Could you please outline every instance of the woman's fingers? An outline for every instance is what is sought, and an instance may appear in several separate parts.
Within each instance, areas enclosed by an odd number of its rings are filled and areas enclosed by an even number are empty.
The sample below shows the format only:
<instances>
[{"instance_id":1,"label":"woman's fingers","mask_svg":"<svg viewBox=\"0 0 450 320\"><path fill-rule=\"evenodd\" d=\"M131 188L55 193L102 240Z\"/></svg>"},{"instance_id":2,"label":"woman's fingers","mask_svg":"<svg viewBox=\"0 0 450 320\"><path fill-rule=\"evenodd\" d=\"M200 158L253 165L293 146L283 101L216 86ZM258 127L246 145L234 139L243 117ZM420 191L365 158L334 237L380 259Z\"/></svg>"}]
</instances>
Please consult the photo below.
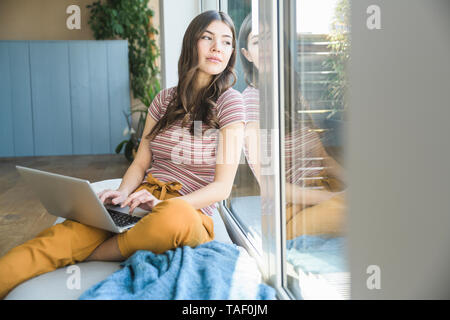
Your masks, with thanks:
<instances>
[{"instance_id":1,"label":"woman's fingers","mask_svg":"<svg viewBox=\"0 0 450 320\"><path fill-rule=\"evenodd\" d=\"M108 202L108 204L113 196L114 198L114 192L112 191L108 191L104 193L101 198L102 202Z\"/></svg>"},{"instance_id":2,"label":"woman's fingers","mask_svg":"<svg viewBox=\"0 0 450 320\"><path fill-rule=\"evenodd\" d=\"M130 206L129 212L130 216L134 211L134 210L137 206L141 204L141 202L137 200L135 200Z\"/></svg>"},{"instance_id":3,"label":"woman's fingers","mask_svg":"<svg viewBox=\"0 0 450 320\"><path fill-rule=\"evenodd\" d=\"M106 189L96 194L102 202L102 203L107 204L111 204L116 205L120 203L122 208L129 205L130 207L130 213L132 213L134 209L143 203L152 200L153 196L146 190L142 190L132 194L127 198L125 194L117 190Z\"/></svg>"},{"instance_id":4,"label":"woman's fingers","mask_svg":"<svg viewBox=\"0 0 450 320\"><path fill-rule=\"evenodd\" d=\"M103 190L103 191L98 194L97 194L101 202L104 203L107 193L111 190Z\"/></svg>"},{"instance_id":5,"label":"woman's fingers","mask_svg":"<svg viewBox=\"0 0 450 320\"><path fill-rule=\"evenodd\" d=\"M140 196L136 197L131 201L129 213L132 214L136 207L140 207L141 205L146 208L152 208L154 203L154 198L152 195L148 194L141 194Z\"/></svg>"},{"instance_id":6,"label":"woman's fingers","mask_svg":"<svg viewBox=\"0 0 450 320\"><path fill-rule=\"evenodd\" d=\"M98 198L101 198L105 193L109 191L109 189L105 189L105 190L100 191L102 192L97 193Z\"/></svg>"},{"instance_id":7,"label":"woman's fingers","mask_svg":"<svg viewBox=\"0 0 450 320\"><path fill-rule=\"evenodd\" d=\"M138 199L134 199L130 205L129 215L130 214L132 214L136 207L137 207L143 203L147 202L142 198L136 198Z\"/></svg>"},{"instance_id":8,"label":"woman's fingers","mask_svg":"<svg viewBox=\"0 0 450 320\"><path fill-rule=\"evenodd\" d=\"M137 192L130 195L124 202L123 201L121 206L122 208L128 205L135 199L141 197L141 196L147 194L145 193L150 194L147 190L141 190Z\"/></svg>"},{"instance_id":9,"label":"woman's fingers","mask_svg":"<svg viewBox=\"0 0 450 320\"><path fill-rule=\"evenodd\" d=\"M104 190L99 194L99 198L104 204L109 203L117 204L120 200L121 193L117 191L113 190Z\"/></svg>"},{"instance_id":10,"label":"woman's fingers","mask_svg":"<svg viewBox=\"0 0 450 320\"><path fill-rule=\"evenodd\" d=\"M140 206L147 209L147 210L151 210L155 204L156 199L151 193L144 189L130 195L126 200L122 202L121 207L122 208L126 206L130 206L129 213L132 214L135 209L135 208Z\"/></svg>"},{"instance_id":11,"label":"woman's fingers","mask_svg":"<svg viewBox=\"0 0 450 320\"><path fill-rule=\"evenodd\" d=\"M114 205L116 205L120 203L120 197L117 197L113 199L112 198L111 203Z\"/></svg>"}]
</instances>

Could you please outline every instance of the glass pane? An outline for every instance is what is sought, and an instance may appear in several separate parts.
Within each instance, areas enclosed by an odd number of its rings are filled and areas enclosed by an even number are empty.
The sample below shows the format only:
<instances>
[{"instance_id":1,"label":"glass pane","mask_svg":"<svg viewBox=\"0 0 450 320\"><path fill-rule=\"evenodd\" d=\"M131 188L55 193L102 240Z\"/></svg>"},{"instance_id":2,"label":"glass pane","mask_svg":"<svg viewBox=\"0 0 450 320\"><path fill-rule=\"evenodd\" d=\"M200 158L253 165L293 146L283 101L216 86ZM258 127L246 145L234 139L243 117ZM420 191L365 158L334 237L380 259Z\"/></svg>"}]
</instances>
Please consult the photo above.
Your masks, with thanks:
<instances>
[{"instance_id":1,"label":"glass pane","mask_svg":"<svg viewBox=\"0 0 450 320\"><path fill-rule=\"evenodd\" d=\"M290 103L285 105L284 144L286 228L286 263L291 276L288 286L290 290L305 299L310 298L320 299L327 298L349 298L349 278L345 247L346 191L343 156L344 143L342 134L346 123L346 65L349 55L349 0L296 0L295 5L295 21L292 39L288 39L292 54L293 71L287 84L292 88Z\"/></svg>"},{"instance_id":2,"label":"glass pane","mask_svg":"<svg viewBox=\"0 0 450 320\"><path fill-rule=\"evenodd\" d=\"M257 81L256 77L258 56L257 45L257 38L251 36L252 26L252 10L255 10L255 2L248 0L244 1L240 0L227 0L227 11L233 20L235 24L237 36L237 49L236 72L238 79L234 88L242 93L244 97L244 101L248 102L252 105L246 105L247 111L252 110L247 116L254 117L254 120L247 124L246 130L253 130L257 125L259 100L254 86ZM249 166L248 157L243 156L247 153L249 140L247 139L246 147L241 159L231 195L226 204L248 238L252 243L255 248L261 252L261 215L260 192L258 181L255 175L254 166ZM251 45L257 52L248 49ZM253 137L256 137L256 132L254 132Z\"/></svg>"}]
</instances>

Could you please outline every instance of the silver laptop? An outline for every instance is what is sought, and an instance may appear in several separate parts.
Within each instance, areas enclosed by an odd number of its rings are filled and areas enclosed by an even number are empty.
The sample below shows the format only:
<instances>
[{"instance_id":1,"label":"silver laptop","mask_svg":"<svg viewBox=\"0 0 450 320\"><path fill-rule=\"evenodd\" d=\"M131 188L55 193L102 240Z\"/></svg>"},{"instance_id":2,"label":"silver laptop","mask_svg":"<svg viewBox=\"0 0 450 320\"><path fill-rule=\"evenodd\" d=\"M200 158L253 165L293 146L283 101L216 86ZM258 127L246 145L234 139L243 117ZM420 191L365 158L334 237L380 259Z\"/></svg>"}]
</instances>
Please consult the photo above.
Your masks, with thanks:
<instances>
[{"instance_id":1,"label":"silver laptop","mask_svg":"<svg viewBox=\"0 0 450 320\"><path fill-rule=\"evenodd\" d=\"M104 206L91 186L89 181L33 169L19 166L15 166L37 195L44 206L50 214L79 222L88 225L117 233L121 233L133 227L142 217L132 216L127 213L127 207L123 208L108 205Z\"/></svg>"}]
</instances>

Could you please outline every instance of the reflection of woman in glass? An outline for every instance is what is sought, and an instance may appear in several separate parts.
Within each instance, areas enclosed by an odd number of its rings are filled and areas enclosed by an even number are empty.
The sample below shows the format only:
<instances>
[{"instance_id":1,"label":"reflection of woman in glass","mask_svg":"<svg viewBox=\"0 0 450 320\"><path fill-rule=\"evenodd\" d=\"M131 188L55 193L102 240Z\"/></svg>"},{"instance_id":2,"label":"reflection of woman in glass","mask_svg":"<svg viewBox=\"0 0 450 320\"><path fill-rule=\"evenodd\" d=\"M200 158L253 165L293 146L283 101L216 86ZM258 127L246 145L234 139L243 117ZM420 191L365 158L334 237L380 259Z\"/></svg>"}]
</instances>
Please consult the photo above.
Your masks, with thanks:
<instances>
[{"instance_id":1,"label":"reflection of woman in glass","mask_svg":"<svg viewBox=\"0 0 450 320\"><path fill-rule=\"evenodd\" d=\"M306 233L310 235L316 234L337 235L342 234L345 208L344 194L339 191L342 179L342 170L339 164L331 157L327 153L320 140L319 136L313 129L312 120L306 121L294 117L292 112L287 112L285 116L286 120L285 133L286 203L287 238L291 239ZM249 164L259 183L261 171L260 151L252 146L260 146L259 116L258 63L258 35L252 33L251 14L243 21L239 35L239 48L246 81L248 85L243 92L243 96L246 107L246 135L244 151ZM308 103L299 95L301 109L308 109Z\"/></svg>"}]
</instances>

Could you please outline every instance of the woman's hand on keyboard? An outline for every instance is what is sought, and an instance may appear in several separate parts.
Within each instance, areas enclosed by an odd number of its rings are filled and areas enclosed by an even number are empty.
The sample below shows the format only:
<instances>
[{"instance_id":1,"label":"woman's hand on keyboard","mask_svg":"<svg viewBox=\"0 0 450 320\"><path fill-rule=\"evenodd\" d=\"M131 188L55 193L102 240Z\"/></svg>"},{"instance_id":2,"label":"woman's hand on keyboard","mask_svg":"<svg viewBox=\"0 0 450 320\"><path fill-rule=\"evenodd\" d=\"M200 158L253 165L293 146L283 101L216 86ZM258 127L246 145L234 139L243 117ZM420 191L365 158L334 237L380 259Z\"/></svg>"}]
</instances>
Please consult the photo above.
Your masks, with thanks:
<instances>
[{"instance_id":1,"label":"woman's hand on keyboard","mask_svg":"<svg viewBox=\"0 0 450 320\"><path fill-rule=\"evenodd\" d=\"M128 195L126 192L116 190L106 189L97 194L100 200L104 204L110 204L117 205L121 203L127 199Z\"/></svg>"},{"instance_id":2,"label":"woman's hand on keyboard","mask_svg":"<svg viewBox=\"0 0 450 320\"><path fill-rule=\"evenodd\" d=\"M122 204L121 206L122 208L128 205L130 206L130 208L129 213L132 214L135 208L138 207L144 210L151 211L154 206L155 206L162 201L153 196L151 193L144 189L130 195Z\"/></svg>"}]
</instances>

